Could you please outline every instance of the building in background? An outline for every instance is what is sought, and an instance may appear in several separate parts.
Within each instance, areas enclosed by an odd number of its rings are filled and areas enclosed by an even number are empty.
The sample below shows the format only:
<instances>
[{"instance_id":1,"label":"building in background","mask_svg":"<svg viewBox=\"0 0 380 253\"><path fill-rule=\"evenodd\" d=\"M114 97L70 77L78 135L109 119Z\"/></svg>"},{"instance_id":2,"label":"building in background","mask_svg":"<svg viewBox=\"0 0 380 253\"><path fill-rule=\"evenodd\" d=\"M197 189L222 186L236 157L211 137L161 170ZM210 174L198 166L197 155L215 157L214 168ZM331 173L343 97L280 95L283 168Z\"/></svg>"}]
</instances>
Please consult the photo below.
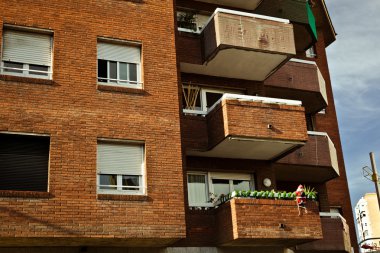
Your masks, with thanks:
<instances>
[{"instance_id":1,"label":"building in background","mask_svg":"<svg viewBox=\"0 0 380 253\"><path fill-rule=\"evenodd\" d=\"M358 202L355 207L355 213L357 225L359 240L363 244L365 244L375 248L380 248L380 214L377 197L376 193L366 193ZM364 252L370 252L370 249L360 249ZM377 239L370 239L375 238Z\"/></svg>"},{"instance_id":2,"label":"building in background","mask_svg":"<svg viewBox=\"0 0 380 253\"><path fill-rule=\"evenodd\" d=\"M335 41L336 34L323 0L242 0L196 0L158 1L150 0L36 1L0 1L0 35L1 41L0 90L0 246L0 252L158 252L162 253L297 252L358 252L354 225L325 48ZM318 198L306 202L307 211L300 216L291 194L301 184L318 191Z\"/></svg>"}]
</instances>

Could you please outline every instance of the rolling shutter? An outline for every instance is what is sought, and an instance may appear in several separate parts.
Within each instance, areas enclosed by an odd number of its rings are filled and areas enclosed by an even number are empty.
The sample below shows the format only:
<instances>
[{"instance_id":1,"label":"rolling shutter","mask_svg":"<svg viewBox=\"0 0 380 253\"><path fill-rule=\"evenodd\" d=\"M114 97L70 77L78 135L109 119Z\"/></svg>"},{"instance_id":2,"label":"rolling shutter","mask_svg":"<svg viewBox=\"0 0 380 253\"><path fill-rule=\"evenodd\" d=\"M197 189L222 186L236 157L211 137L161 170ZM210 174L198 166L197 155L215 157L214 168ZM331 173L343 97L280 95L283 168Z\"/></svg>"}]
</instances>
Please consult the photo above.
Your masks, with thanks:
<instances>
[{"instance_id":1,"label":"rolling shutter","mask_svg":"<svg viewBox=\"0 0 380 253\"><path fill-rule=\"evenodd\" d=\"M12 30L5 30L4 33L3 53L2 60L7 61L22 63L32 64L46 66L51 66L51 59L52 45L51 36L46 34L42 34L22 31Z\"/></svg>"},{"instance_id":2,"label":"rolling shutter","mask_svg":"<svg viewBox=\"0 0 380 253\"><path fill-rule=\"evenodd\" d=\"M122 62L133 63L137 63L137 64L141 62L141 59L140 48L131 46L114 44L99 42L97 47L98 49L98 59L103 60L115 61Z\"/></svg>"},{"instance_id":3,"label":"rolling shutter","mask_svg":"<svg viewBox=\"0 0 380 253\"><path fill-rule=\"evenodd\" d=\"M126 144L112 143L98 143L97 158L97 169L99 174L106 174L129 175L142 175L143 169L144 156L143 145Z\"/></svg>"},{"instance_id":4,"label":"rolling shutter","mask_svg":"<svg viewBox=\"0 0 380 253\"><path fill-rule=\"evenodd\" d=\"M34 191L47 191L48 187L48 175L49 153L49 147L50 141L49 137L7 134L0 134L0 190Z\"/></svg>"}]
</instances>

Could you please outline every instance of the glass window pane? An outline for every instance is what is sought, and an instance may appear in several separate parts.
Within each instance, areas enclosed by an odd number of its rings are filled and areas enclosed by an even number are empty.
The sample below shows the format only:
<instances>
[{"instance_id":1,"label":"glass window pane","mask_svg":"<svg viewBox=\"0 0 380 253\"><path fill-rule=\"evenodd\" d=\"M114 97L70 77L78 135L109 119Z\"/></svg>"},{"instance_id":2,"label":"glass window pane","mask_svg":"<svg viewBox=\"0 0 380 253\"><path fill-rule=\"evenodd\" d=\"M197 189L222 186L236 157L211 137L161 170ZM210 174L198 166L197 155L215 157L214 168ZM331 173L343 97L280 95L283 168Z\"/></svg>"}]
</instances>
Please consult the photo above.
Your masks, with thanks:
<instances>
[{"instance_id":1,"label":"glass window pane","mask_svg":"<svg viewBox=\"0 0 380 253\"><path fill-rule=\"evenodd\" d=\"M38 75L46 76L49 74L45 72L48 72L48 67L46 66L36 65L30 64L29 66L29 70L45 71L44 72L46 73L40 72L29 71L29 74Z\"/></svg>"},{"instance_id":2,"label":"glass window pane","mask_svg":"<svg viewBox=\"0 0 380 253\"><path fill-rule=\"evenodd\" d=\"M219 197L223 194L226 195L230 193L229 179L212 179L213 189L214 187L214 191L213 193Z\"/></svg>"},{"instance_id":3,"label":"glass window pane","mask_svg":"<svg viewBox=\"0 0 380 253\"><path fill-rule=\"evenodd\" d=\"M23 70L23 65L22 63L8 62L4 62L4 72L21 73L23 73L22 68ZM15 68L13 69L8 69L10 68Z\"/></svg>"},{"instance_id":4,"label":"glass window pane","mask_svg":"<svg viewBox=\"0 0 380 253\"><path fill-rule=\"evenodd\" d=\"M107 78L107 61L105 60L98 60L98 77L103 79L98 79L99 82L106 82L108 81L102 78Z\"/></svg>"},{"instance_id":5,"label":"glass window pane","mask_svg":"<svg viewBox=\"0 0 380 253\"><path fill-rule=\"evenodd\" d=\"M110 60L109 65L109 78L111 79L117 79L117 62L111 62ZM117 82L114 80L112 81L109 82Z\"/></svg>"},{"instance_id":6,"label":"glass window pane","mask_svg":"<svg viewBox=\"0 0 380 253\"><path fill-rule=\"evenodd\" d=\"M233 184L234 190L238 191L242 190L246 191L250 190L250 182L245 180L233 180Z\"/></svg>"},{"instance_id":7,"label":"glass window pane","mask_svg":"<svg viewBox=\"0 0 380 253\"><path fill-rule=\"evenodd\" d=\"M206 107L209 108L213 106L223 95L222 93L218 93L206 92L206 99L207 103Z\"/></svg>"},{"instance_id":8,"label":"glass window pane","mask_svg":"<svg viewBox=\"0 0 380 253\"><path fill-rule=\"evenodd\" d=\"M117 189L116 184L117 186L117 175L109 175L101 174L100 177L100 184L99 188L102 189L111 189L115 190ZM116 187L111 187L114 185Z\"/></svg>"},{"instance_id":9,"label":"glass window pane","mask_svg":"<svg viewBox=\"0 0 380 253\"><path fill-rule=\"evenodd\" d=\"M123 190L132 190L137 191L141 188L137 187L130 187L133 186L138 186L140 185L139 180L140 179L139 176L123 175L122 178L122 186L129 186L127 187L123 187Z\"/></svg>"},{"instance_id":10,"label":"glass window pane","mask_svg":"<svg viewBox=\"0 0 380 253\"><path fill-rule=\"evenodd\" d=\"M130 81L134 81L137 82L137 64L130 63L128 64L129 66L129 79Z\"/></svg>"},{"instance_id":11,"label":"glass window pane","mask_svg":"<svg viewBox=\"0 0 380 253\"><path fill-rule=\"evenodd\" d=\"M120 61L119 66L119 70L120 74L119 72L120 78L122 80L128 80L128 64L126 63L121 63Z\"/></svg>"},{"instance_id":12,"label":"glass window pane","mask_svg":"<svg viewBox=\"0 0 380 253\"><path fill-rule=\"evenodd\" d=\"M206 175L195 175L189 174L188 177L188 194L189 202L190 204L199 203L197 204L203 203L207 203L208 199L207 193L206 182Z\"/></svg>"}]
</instances>

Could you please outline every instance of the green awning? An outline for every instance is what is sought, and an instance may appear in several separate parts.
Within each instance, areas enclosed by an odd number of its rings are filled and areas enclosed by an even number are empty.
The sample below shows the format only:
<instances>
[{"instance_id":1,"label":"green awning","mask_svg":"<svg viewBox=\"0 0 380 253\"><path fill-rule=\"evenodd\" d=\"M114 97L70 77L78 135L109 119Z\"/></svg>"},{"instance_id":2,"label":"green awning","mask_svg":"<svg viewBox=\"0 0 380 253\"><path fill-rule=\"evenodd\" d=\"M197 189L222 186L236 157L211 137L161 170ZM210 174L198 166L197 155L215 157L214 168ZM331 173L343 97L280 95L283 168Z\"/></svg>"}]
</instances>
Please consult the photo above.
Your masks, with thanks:
<instances>
[{"instance_id":1,"label":"green awning","mask_svg":"<svg viewBox=\"0 0 380 253\"><path fill-rule=\"evenodd\" d=\"M316 41L318 37L317 35L317 31L316 22L313 12L312 12L310 4L307 1L306 6L307 14L310 27L314 36L314 38Z\"/></svg>"}]
</instances>

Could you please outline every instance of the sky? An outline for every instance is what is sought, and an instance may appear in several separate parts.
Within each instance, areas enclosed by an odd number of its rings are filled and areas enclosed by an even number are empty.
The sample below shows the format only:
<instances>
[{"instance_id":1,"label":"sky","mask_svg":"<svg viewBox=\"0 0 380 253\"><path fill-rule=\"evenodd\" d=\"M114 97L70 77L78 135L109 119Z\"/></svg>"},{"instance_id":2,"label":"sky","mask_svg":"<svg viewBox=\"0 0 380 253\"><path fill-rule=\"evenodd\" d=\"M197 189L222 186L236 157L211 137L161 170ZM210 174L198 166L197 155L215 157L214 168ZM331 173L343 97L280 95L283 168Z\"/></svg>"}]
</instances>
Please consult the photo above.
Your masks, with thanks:
<instances>
[{"instance_id":1,"label":"sky","mask_svg":"<svg viewBox=\"0 0 380 253\"><path fill-rule=\"evenodd\" d=\"M337 33L337 40L327 48L328 59L341 137L351 199L353 208L361 197L366 193L375 191L374 183L363 177L362 167L367 166L371 167L369 152L374 152L379 173L380 167L380 0L325 0L334 26Z\"/></svg>"}]
</instances>

